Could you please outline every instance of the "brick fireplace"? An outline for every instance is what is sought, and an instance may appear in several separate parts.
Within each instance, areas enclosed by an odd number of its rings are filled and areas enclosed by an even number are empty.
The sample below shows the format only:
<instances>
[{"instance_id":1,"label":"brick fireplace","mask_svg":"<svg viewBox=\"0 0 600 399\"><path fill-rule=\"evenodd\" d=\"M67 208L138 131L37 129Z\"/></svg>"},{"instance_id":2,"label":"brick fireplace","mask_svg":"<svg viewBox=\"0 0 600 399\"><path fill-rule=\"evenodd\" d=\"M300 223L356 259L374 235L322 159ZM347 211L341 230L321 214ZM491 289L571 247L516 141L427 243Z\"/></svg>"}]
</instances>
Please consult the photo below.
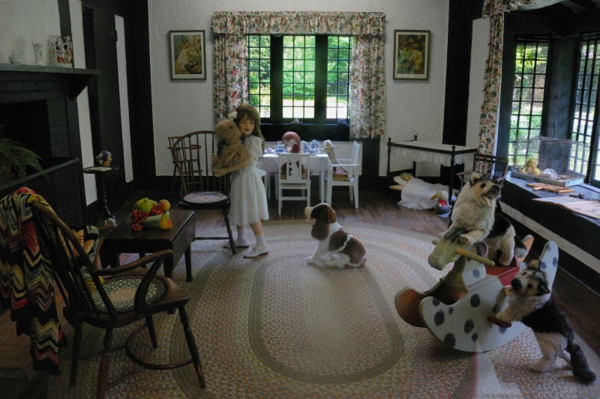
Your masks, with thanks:
<instances>
[{"instance_id":1,"label":"brick fireplace","mask_svg":"<svg viewBox=\"0 0 600 399\"><path fill-rule=\"evenodd\" d=\"M72 224L81 224L83 221L85 198L83 190L83 179L81 171L81 145L76 97L82 91L96 71L67 68L22 65L0 64L0 123L7 124L1 133L18 141L41 156L41 161L44 171L10 183L0 186L0 198L21 186L29 187L44 196L66 222Z\"/></svg>"}]
</instances>

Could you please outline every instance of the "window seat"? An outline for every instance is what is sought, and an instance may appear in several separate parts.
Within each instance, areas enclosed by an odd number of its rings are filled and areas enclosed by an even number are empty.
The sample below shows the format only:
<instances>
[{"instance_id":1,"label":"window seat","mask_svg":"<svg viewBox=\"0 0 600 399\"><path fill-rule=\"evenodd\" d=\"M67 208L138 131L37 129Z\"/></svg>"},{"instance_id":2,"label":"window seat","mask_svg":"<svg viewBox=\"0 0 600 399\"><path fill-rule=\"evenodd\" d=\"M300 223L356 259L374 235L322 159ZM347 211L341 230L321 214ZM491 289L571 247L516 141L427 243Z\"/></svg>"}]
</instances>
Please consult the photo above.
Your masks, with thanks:
<instances>
[{"instance_id":1,"label":"window seat","mask_svg":"<svg viewBox=\"0 0 600 399\"><path fill-rule=\"evenodd\" d=\"M512 177L509 173L502 189L501 210L512 219L518 234L522 237L529 233L535 236L534 246L539 252L547 240L552 240L558 244L560 252L559 261L560 267L590 289L600 294L600 246L597 241L600 234L600 221L569 210L558 205L535 201L532 199L557 196L556 194L543 190L535 191L525 185L533 181ZM600 200L600 191L585 185L569 187L575 190L574 195L583 194L586 199L593 199Z\"/></svg>"}]
</instances>

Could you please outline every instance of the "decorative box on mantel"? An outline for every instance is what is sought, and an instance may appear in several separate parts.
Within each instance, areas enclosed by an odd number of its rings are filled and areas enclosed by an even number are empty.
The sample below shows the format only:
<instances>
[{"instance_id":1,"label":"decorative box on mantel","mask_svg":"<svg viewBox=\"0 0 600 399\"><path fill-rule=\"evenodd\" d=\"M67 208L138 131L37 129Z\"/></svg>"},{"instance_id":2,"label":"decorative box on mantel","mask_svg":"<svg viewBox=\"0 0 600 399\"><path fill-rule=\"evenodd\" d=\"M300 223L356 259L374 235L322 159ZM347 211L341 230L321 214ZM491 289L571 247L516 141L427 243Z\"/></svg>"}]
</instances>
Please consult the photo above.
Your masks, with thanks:
<instances>
[{"instance_id":1,"label":"decorative box on mantel","mask_svg":"<svg viewBox=\"0 0 600 399\"><path fill-rule=\"evenodd\" d=\"M28 65L18 64L0 64L0 72L22 72L41 73L60 74L65 76L68 80L68 86L67 95L70 100L75 100L80 93L88 84L91 78L100 74L99 70L75 68L70 68L47 66Z\"/></svg>"}]
</instances>

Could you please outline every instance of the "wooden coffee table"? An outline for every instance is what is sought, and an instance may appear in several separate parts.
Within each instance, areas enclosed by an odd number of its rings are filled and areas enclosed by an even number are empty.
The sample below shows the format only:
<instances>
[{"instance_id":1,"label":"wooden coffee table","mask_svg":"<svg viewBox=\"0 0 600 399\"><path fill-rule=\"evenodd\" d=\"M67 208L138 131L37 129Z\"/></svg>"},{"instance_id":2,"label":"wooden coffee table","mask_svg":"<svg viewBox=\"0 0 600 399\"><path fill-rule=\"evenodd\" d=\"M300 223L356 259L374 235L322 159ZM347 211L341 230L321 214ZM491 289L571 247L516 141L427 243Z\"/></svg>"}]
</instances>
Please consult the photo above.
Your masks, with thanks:
<instances>
[{"instance_id":1,"label":"wooden coffee table","mask_svg":"<svg viewBox=\"0 0 600 399\"><path fill-rule=\"evenodd\" d=\"M152 253L171 248L174 257L165 259L164 266L164 275L170 278L174 267L185 253L186 275L186 281L193 281L191 266L191 244L194 240L195 234L195 212L191 210L171 209L169 213L174 226L169 230L161 230L157 227L145 228L141 231L134 231L129 223L121 224L107 234L101 247L102 255L106 256L111 265L119 265L119 255L123 253L138 253L142 256L147 253Z\"/></svg>"}]
</instances>

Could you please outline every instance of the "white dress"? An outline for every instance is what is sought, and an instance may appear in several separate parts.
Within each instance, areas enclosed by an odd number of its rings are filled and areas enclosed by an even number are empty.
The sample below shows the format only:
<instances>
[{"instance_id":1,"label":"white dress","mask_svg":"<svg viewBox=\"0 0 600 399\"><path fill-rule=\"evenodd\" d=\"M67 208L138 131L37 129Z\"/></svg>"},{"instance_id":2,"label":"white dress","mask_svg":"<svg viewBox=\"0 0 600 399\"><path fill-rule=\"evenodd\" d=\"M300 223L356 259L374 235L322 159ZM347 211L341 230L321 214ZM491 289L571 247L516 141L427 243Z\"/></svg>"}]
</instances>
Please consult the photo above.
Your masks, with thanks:
<instances>
[{"instance_id":1,"label":"white dress","mask_svg":"<svg viewBox=\"0 0 600 399\"><path fill-rule=\"evenodd\" d=\"M253 163L246 168L233 172L231 178L231 193L230 220L236 226L244 226L264 220L268 220L269 216L267 199L264 185L259 171L257 167L258 160L262 154L262 139L256 136L250 135L245 137L245 145L254 157Z\"/></svg>"}]
</instances>

